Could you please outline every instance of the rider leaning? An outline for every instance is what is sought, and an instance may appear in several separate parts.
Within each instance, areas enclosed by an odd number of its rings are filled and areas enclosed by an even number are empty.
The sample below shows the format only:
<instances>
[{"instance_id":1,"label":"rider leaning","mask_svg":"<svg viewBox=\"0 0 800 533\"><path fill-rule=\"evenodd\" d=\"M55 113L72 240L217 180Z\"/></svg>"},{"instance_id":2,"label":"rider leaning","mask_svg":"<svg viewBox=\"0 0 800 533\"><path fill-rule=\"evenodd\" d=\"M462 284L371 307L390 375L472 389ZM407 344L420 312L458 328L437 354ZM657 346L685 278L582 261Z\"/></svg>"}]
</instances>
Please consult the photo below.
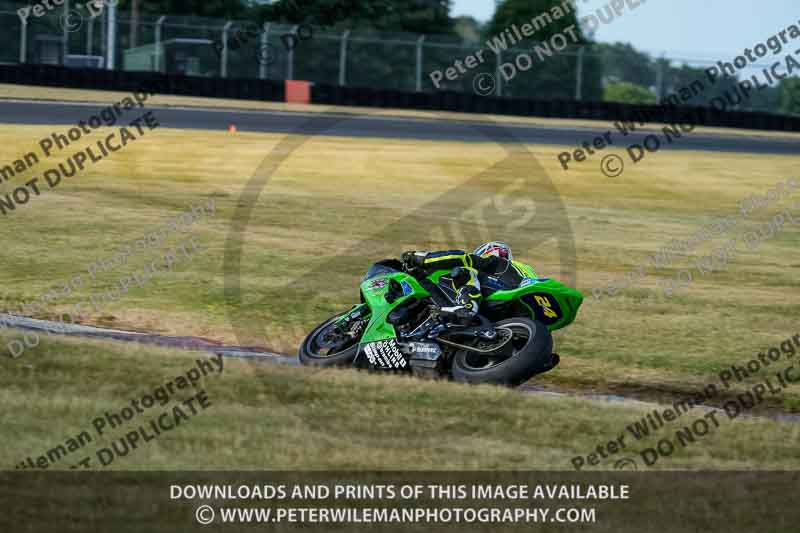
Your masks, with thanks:
<instances>
[{"instance_id":1,"label":"rider leaning","mask_svg":"<svg viewBox=\"0 0 800 533\"><path fill-rule=\"evenodd\" d=\"M402 261L412 269L420 269L427 274L439 270L451 269L452 286L456 293L455 300L458 306L442 310L455 312L463 308L473 315L478 312L482 295L481 284L508 289L518 287L523 279L537 277L535 271L528 266L515 263L509 245L499 241L493 241L478 246L471 254L461 250L454 250L434 252L416 251L402 253Z\"/></svg>"}]
</instances>

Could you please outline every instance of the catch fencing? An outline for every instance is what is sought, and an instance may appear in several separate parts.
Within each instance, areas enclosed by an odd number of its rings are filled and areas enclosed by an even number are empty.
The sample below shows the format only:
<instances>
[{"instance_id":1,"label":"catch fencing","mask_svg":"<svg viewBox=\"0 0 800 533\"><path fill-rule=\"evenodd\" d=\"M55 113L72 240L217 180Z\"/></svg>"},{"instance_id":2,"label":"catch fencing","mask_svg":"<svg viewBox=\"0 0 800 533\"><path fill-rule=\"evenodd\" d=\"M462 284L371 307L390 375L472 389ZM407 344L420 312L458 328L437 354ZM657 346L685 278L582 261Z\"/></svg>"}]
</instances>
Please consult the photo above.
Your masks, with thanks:
<instances>
[{"instance_id":1,"label":"catch fencing","mask_svg":"<svg viewBox=\"0 0 800 533\"><path fill-rule=\"evenodd\" d=\"M311 25L291 25L168 15L132 17L130 13L105 10L97 16L67 0L63 8L53 9L40 16L29 15L25 21L11 8L26 4L0 4L0 24L5 30L0 38L0 63L60 65L213 78L276 80L301 79L328 86L423 93L448 92L533 100L602 101L605 86L625 81L647 89L654 95L654 104L700 75L715 62L663 57L647 58L632 64L621 61L618 53L602 45L568 46L527 71L519 71L510 79L503 75L502 64L513 63L519 53L531 53L533 43L525 41L525 46L494 52L483 42L467 43L455 36L344 30ZM726 110L781 113L780 89L776 87L756 94ZM454 79L443 78L437 88L431 80L431 72L444 70L483 48L485 61ZM723 83L686 104L692 106L706 106L733 83Z\"/></svg>"}]
</instances>

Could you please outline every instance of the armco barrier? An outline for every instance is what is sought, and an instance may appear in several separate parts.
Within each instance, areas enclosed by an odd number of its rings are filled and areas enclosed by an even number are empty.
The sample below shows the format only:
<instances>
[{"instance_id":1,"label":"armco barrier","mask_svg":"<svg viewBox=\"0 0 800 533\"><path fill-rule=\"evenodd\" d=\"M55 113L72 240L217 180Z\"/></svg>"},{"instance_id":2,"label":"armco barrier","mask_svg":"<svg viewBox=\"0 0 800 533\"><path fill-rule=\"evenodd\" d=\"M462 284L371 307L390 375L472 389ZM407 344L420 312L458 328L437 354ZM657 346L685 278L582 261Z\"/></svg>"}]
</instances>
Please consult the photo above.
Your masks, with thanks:
<instances>
[{"instance_id":1,"label":"armco barrier","mask_svg":"<svg viewBox=\"0 0 800 533\"><path fill-rule=\"evenodd\" d=\"M168 75L150 72L132 72L95 69L82 69L45 65L0 65L0 83L118 91L134 91L146 82L159 86L160 93L167 94L206 97L275 101L284 101L284 81L249 79L231 79Z\"/></svg>"},{"instance_id":2,"label":"armco barrier","mask_svg":"<svg viewBox=\"0 0 800 533\"><path fill-rule=\"evenodd\" d=\"M392 107L452 111L471 113L486 113L555 118L590 119L608 121L626 120L633 121L649 116L650 121L672 124L678 122L709 126L781 131L800 131L800 117L779 115L761 112L720 111L712 108L635 105L610 102L582 102L566 100L554 100L550 101L490 98L472 94L446 92L426 93L414 93L411 98L399 98L395 91L363 89L315 84L312 93L312 103L342 105L353 105L369 107Z\"/></svg>"},{"instance_id":3,"label":"armco barrier","mask_svg":"<svg viewBox=\"0 0 800 533\"><path fill-rule=\"evenodd\" d=\"M721 111L709 108L683 107L643 106L608 102L588 102L567 100L553 101L485 97L474 94L450 92L410 93L401 91L327 85L314 83L311 89L311 102L316 104L462 112L558 118L589 119L608 121L624 120L633 121L649 116L650 121L667 123L690 122L698 125L780 131L800 131L800 117L757 112ZM0 65L0 83L40 85L73 88L127 91L134 90L145 82L157 83L163 94L273 101L286 101L284 80L237 79L166 75L148 72L133 72L81 69L44 65Z\"/></svg>"}]
</instances>

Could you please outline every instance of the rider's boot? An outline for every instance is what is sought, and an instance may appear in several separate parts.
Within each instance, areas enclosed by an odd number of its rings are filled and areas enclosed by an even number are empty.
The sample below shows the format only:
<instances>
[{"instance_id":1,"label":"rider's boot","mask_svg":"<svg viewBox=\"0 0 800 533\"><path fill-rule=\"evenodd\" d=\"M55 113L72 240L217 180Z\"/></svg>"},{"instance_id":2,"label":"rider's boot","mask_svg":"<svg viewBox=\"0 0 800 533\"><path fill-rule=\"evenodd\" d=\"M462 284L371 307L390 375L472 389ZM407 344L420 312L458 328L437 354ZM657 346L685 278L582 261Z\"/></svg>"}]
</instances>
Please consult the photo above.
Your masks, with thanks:
<instances>
[{"instance_id":1,"label":"rider's boot","mask_svg":"<svg viewBox=\"0 0 800 533\"><path fill-rule=\"evenodd\" d=\"M476 270L468 267L456 267L451 271L450 276L452 280L452 287L456 291L455 306L442 308L443 313L452 314L462 322L468 323L478 312L481 300L480 282L479 282Z\"/></svg>"}]
</instances>

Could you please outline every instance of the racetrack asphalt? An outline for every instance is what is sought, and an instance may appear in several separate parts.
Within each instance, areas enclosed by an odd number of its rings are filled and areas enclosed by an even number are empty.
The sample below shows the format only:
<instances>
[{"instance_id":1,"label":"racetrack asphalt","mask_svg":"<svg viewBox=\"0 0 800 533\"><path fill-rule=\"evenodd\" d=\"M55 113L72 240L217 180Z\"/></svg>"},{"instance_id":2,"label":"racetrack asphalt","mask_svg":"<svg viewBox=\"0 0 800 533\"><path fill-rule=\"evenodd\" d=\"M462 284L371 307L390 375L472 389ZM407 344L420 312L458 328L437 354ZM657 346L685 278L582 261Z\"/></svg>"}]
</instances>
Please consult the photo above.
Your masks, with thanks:
<instances>
[{"instance_id":1,"label":"racetrack asphalt","mask_svg":"<svg viewBox=\"0 0 800 533\"><path fill-rule=\"evenodd\" d=\"M496 142L480 134L478 129L469 126L492 124L485 122L427 118L374 116L344 113L317 113L190 107L164 107L147 105L146 109L154 111L161 127L182 129L225 130L232 124L241 132L294 133L310 118L324 115L348 118L335 123L325 134L335 136L477 142ZM0 100L0 122L8 124L47 125L76 125L105 108L109 104L19 100ZM669 144L663 143L663 149L694 150L783 155L800 155L800 141L763 137L752 137L693 131ZM635 132L626 137L616 130L612 122L598 122L598 127L558 127L522 124L498 123L511 132L518 141L529 144L578 146L611 130L614 146L620 147L641 142L650 132ZM119 125L127 125L127 115L123 115ZM128 114L133 117L133 109Z\"/></svg>"}]
</instances>

